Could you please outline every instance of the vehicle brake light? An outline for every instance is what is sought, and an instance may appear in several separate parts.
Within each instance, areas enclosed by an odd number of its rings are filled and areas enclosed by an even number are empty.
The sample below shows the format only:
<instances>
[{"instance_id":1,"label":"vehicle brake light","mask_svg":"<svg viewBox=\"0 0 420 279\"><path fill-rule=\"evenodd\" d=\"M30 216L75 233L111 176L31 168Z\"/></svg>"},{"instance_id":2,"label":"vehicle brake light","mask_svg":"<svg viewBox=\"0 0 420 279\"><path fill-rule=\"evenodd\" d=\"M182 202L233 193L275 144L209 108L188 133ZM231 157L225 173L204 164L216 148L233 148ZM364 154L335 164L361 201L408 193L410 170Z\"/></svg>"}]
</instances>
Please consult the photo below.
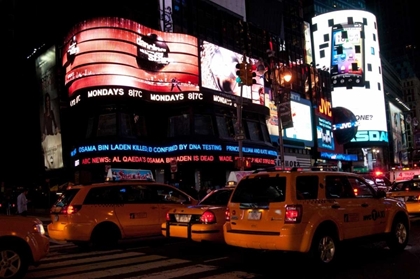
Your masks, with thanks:
<instances>
[{"instance_id":1,"label":"vehicle brake light","mask_svg":"<svg viewBox=\"0 0 420 279\"><path fill-rule=\"evenodd\" d=\"M61 209L60 213L63 214L71 215L76 213L80 210L82 206L80 205L68 205L70 206L65 206Z\"/></svg>"},{"instance_id":2,"label":"vehicle brake light","mask_svg":"<svg viewBox=\"0 0 420 279\"><path fill-rule=\"evenodd\" d=\"M170 215L168 211L166 214L166 221L170 221Z\"/></svg>"},{"instance_id":3,"label":"vehicle brake light","mask_svg":"<svg viewBox=\"0 0 420 279\"><path fill-rule=\"evenodd\" d=\"M286 205L285 210L285 223L300 223L302 218L302 205Z\"/></svg>"},{"instance_id":4,"label":"vehicle brake light","mask_svg":"<svg viewBox=\"0 0 420 279\"><path fill-rule=\"evenodd\" d=\"M226 208L225 213L225 221L230 221L230 215L231 217L230 212L229 208Z\"/></svg>"},{"instance_id":5,"label":"vehicle brake light","mask_svg":"<svg viewBox=\"0 0 420 279\"><path fill-rule=\"evenodd\" d=\"M357 196L358 194L358 189L353 189L354 195Z\"/></svg>"},{"instance_id":6,"label":"vehicle brake light","mask_svg":"<svg viewBox=\"0 0 420 279\"><path fill-rule=\"evenodd\" d=\"M212 223L216 223L216 219L215 214L211 211L208 210L206 211L201 215L200 220L203 223L207 224Z\"/></svg>"}]
</instances>

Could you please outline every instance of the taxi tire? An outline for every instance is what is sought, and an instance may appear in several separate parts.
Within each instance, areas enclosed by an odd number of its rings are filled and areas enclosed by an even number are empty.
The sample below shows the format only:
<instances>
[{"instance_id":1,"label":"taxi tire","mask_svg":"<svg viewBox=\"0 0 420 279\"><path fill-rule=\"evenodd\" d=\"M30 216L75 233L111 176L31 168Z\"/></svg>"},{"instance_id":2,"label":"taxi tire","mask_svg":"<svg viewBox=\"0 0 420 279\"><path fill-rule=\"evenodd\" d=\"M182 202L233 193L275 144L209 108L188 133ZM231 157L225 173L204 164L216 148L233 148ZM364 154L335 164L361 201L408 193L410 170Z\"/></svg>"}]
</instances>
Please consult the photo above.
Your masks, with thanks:
<instances>
[{"instance_id":1,"label":"taxi tire","mask_svg":"<svg viewBox=\"0 0 420 279\"><path fill-rule=\"evenodd\" d=\"M19 279L24 278L24 277L27 272L30 263L30 259L28 257L28 253L32 253L29 250L22 246L22 244L11 241L11 242L4 243L4 242L0 243L2 247L0 251L0 255L2 252L7 250L12 251L19 257L20 265L17 272L12 276L6 278L11 279ZM2 260L0 257L0 261Z\"/></svg>"},{"instance_id":2,"label":"taxi tire","mask_svg":"<svg viewBox=\"0 0 420 279\"><path fill-rule=\"evenodd\" d=\"M319 266L329 266L334 265L337 260L337 255L339 243L337 235L332 230L324 228L320 228L322 229L317 230L313 238L311 248L310 255L312 259L313 263ZM331 249L332 247L333 251L332 258L327 261L325 258L328 253L327 248Z\"/></svg>"},{"instance_id":3,"label":"taxi tire","mask_svg":"<svg viewBox=\"0 0 420 279\"><path fill-rule=\"evenodd\" d=\"M106 222L108 223L102 223L96 226L93 231L92 233L91 240L92 245L96 248L111 248L117 246L118 242L120 238L120 233L119 229L115 224Z\"/></svg>"},{"instance_id":4,"label":"taxi tire","mask_svg":"<svg viewBox=\"0 0 420 279\"><path fill-rule=\"evenodd\" d=\"M407 219L400 216L400 217L397 216L394 220L392 226L391 231L388 235L386 241L387 245L392 252L397 252L395 253L401 252L404 250L408 243L409 235L409 230L408 221ZM401 243L399 238L403 233L405 238L402 243Z\"/></svg>"}]
</instances>

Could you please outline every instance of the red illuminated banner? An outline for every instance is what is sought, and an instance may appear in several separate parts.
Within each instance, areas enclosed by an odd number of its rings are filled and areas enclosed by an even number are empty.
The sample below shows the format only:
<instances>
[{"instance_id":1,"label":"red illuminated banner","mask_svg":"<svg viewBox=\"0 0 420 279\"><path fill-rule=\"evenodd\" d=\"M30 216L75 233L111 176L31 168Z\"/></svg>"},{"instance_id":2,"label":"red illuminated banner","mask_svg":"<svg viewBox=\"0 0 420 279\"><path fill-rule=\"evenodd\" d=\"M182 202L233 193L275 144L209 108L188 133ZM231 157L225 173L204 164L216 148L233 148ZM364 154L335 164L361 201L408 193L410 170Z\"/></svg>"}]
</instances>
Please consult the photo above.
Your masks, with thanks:
<instances>
[{"instance_id":1,"label":"red illuminated banner","mask_svg":"<svg viewBox=\"0 0 420 279\"><path fill-rule=\"evenodd\" d=\"M198 47L197 38L183 34L161 32L144 26L132 21L119 18L111 17L107 18L98 18L85 21L77 25L70 31L65 43L62 64L65 68L65 83L71 96L78 90L90 87L107 86L127 86L157 92L167 92L198 91L199 71L198 60Z\"/></svg>"},{"instance_id":2,"label":"red illuminated banner","mask_svg":"<svg viewBox=\"0 0 420 279\"><path fill-rule=\"evenodd\" d=\"M81 165L97 164L118 163L138 163L161 164L170 164L174 159L177 163L188 162L222 162L233 163L239 156L223 156L201 155L184 155L186 156L168 157L157 157L135 156L103 156L89 157L81 159ZM262 158L254 157L243 157L247 160L254 164L258 164L275 165L275 159Z\"/></svg>"}]
</instances>

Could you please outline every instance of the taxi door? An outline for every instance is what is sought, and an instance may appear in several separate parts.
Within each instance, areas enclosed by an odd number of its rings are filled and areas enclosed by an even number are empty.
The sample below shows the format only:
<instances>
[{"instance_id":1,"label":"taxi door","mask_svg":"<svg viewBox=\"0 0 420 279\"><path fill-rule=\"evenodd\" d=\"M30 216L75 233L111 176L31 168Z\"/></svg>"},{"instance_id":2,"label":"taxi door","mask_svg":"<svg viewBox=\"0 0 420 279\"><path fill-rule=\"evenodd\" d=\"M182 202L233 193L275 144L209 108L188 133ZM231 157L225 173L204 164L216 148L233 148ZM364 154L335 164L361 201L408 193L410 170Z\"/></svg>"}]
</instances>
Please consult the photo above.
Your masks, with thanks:
<instances>
[{"instance_id":1,"label":"taxi door","mask_svg":"<svg viewBox=\"0 0 420 279\"><path fill-rule=\"evenodd\" d=\"M366 235L370 235L380 233L384 231L386 226L386 221L388 218L389 211L385 210L385 204L381 198L377 198L374 189L367 183L363 180L357 177L349 176L348 179L354 195L355 202L359 207L360 214L362 215L361 224L361 231L359 232L362 236Z\"/></svg>"},{"instance_id":2,"label":"taxi door","mask_svg":"<svg viewBox=\"0 0 420 279\"><path fill-rule=\"evenodd\" d=\"M345 239L349 239L361 236L361 233L363 225L363 216L362 207L359 202L355 198L346 176L340 175L328 175L325 180L326 186L326 198L334 202L331 205L333 215L335 215L335 220L338 220L339 226L342 230Z\"/></svg>"},{"instance_id":3,"label":"taxi door","mask_svg":"<svg viewBox=\"0 0 420 279\"><path fill-rule=\"evenodd\" d=\"M156 226L160 227L158 205L152 196L148 188L140 185L131 185L129 186L120 186L119 193L122 199L121 205L115 207L115 212L120 222L123 231L126 237L139 237L157 235L155 228Z\"/></svg>"}]
</instances>

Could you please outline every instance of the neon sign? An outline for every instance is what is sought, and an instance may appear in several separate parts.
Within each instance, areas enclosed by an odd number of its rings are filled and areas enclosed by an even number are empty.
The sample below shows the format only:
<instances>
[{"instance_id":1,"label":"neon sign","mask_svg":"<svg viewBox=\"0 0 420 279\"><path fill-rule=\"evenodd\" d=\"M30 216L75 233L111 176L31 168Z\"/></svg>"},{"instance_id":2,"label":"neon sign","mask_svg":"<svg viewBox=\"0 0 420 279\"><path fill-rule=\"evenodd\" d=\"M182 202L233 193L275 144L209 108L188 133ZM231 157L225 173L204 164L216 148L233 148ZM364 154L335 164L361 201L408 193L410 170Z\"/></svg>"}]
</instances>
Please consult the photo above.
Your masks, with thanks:
<instances>
[{"instance_id":1,"label":"neon sign","mask_svg":"<svg viewBox=\"0 0 420 279\"><path fill-rule=\"evenodd\" d=\"M351 142L366 142L371 141L388 142L388 133L383 131L358 131L355 137L355 138L352 139Z\"/></svg>"},{"instance_id":2,"label":"neon sign","mask_svg":"<svg viewBox=\"0 0 420 279\"><path fill-rule=\"evenodd\" d=\"M185 155L174 157L158 157L136 156L122 156L103 156L89 157L81 159L81 165L99 164L116 163L138 163L161 164L170 164L171 161L175 160L178 162L220 162L233 163L239 156L224 156L202 155ZM260 164L275 165L275 159L260 158L256 157L243 157L252 163L256 164Z\"/></svg>"},{"instance_id":3,"label":"neon sign","mask_svg":"<svg viewBox=\"0 0 420 279\"><path fill-rule=\"evenodd\" d=\"M133 151L138 152L160 154L165 153L169 153L179 151L206 151L235 152L239 152L239 147L230 145L223 146L219 144L198 144L194 143L186 144L175 144L167 146L153 146L134 144L125 144L122 143L118 144L96 144L81 146L71 151L71 155L72 157L79 153L101 152L108 151ZM250 147L243 147L242 151L245 153L277 156L277 152L273 150L267 149L258 148Z\"/></svg>"},{"instance_id":4,"label":"neon sign","mask_svg":"<svg viewBox=\"0 0 420 279\"><path fill-rule=\"evenodd\" d=\"M355 154L339 154L335 153L321 152L320 155L321 158L328 159L338 160L347 161L358 161L357 155Z\"/></svg>"}]
</instances>

